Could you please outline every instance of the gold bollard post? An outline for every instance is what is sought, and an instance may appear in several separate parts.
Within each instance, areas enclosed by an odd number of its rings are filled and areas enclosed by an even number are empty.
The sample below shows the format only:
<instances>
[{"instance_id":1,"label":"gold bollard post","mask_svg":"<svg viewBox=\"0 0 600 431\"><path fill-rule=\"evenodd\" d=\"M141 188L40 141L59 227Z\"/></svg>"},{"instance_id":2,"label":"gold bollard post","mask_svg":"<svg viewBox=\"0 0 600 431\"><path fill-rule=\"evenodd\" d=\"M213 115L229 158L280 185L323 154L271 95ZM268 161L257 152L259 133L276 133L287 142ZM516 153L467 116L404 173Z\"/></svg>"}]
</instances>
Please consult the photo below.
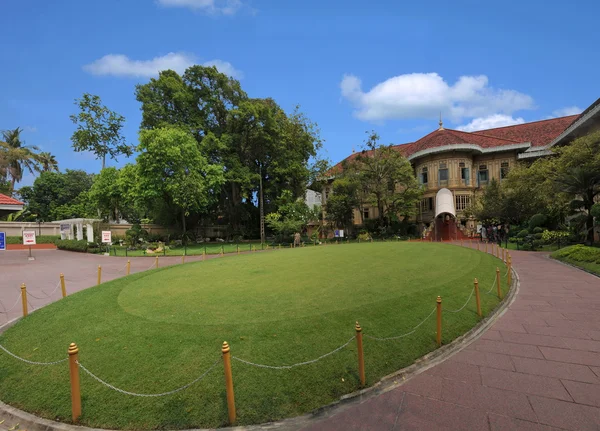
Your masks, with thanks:
<instances>
[{"instance_id":1,"label":"gold bollard post","mask_svg":"<svg viewBox=\"0 0 600 431\"><path fill-rule=\"evenodd\" d=\"M475 294L476 298L477 312L480 317L482 317L482 313L481 308L480 299L479 284L477 278L475 278L474 282Z\"/></svg>"},{"instance_id":2,"label":"gold bollard post","mask_svg":"<svg viewBox=\"0 0 600 431\"><path fill-rule=\"evenodd\" d=\"M130 275L131 267L131 263L129 259L127 262L127 264L126 275Z\"/></svg>"},{"instance_id":3,"label":"gold bollard post","mask_svg":"<svg viewBox=\"0 0 600 431\"><path fill-rule=\"evenodd\" d=\"M222 351L224 367L225 374L226 390L226 394L228 410L228 417L230 425L234 423L236 419L235 401L231 368L230 349L228 343L224 340L222 347Z\"/></svg>"},{"instance_id":4,"label":"gold bollard post","mask_svg":"<svg viewBox=\"0 0 600 431\"><path fill-rule=\"evenodd\" d=\"M202 259L203 261L206 260L206 251L203 251L202 254Z\"/></svg>"},{"instance_id":5,"label":"gold bollard post","mask_svg":"<svg viewBox=\"0 0 600 431\"><path fill-rule=\"evenodd\" d=\"M508 268L507 279L507 285L510 289L510 287L512 283L512 259L510 255L511 254L508 254L507 259Z\"/></svg>"},{"instance_id":6,"label":"gold bollard post","mask_svg":"<svg viewBox=\"0 0 600 431\"><path fill-rule=\"evenodd\" d=\"M366 382L365 376L364 357L362 337L362 329L357 320L355 327L356 333L357 346L358 358L359 374L361 385L361 387L364 387Z\"/></svg>"},{"instance_id":7,"label":"gold bollard post","mask_svg":"<svg viewBox=\"0 0 600 431\"><path fill-rule=\"evenodd\" d=\"M497 290L497 294L499 299L502 299L501 285L500 282L500 270L497 266L496 271L496 278Z\"/></svg>"},{"instance_id":8,"label":"gold bollard post","mask_svg":"<svg viewBox=\"0 0 600 431\"><path fill-rule=\"evenodd\" d=\"M102 272L101 265L98 266L97 277L97 285L99 285L101 284Z\"/></svg>"},{"instance_id":9,"label":"gold bollard post","mask_svg":"<svg viewBox=\"0 0 600 431\"><path fill-rule=\"evenodd\" d=\"M182 262L180 263L184 264L185 262L185 255L182 255Z\"/></svg>"},{"instance_id":10,"label":"gold bollard post","mask_svg":"<svg viewBox=\"0 0 600 431\"><path fill-rule=\"evenodd\" d=\"M157 255L155 258L155 268L158 268L159 266L159 259Z\"/></svg>"},{"instance_id":11,"label":"gold bollard post","mask_svg":"<svg viewBox=\"0 0 600 431\"><path fill-rule=\"evenodd\" d=\"M489 243L485 242L485 252L487 255L488 251L488 244Z\"/></svg>"},{"instance_id":12,"label":"gold bollard post","mask_svg":"<svg viewBox=\"0 0 600 431\"><path fill-rule=\"evenodd\" d=\"M477 251L480 251L479 241L478 240L476 241L477 245Z\"/></svg>"},{"instance_id":13,"label":"gold bollard post","mask_svg":"<svg viewBox=\"0 0 600 431\"><path fill-rule=\"evenodd\" d=\"M504 248L502 248L502 259L504 263L506 260L505 255L506 257L506 249Z\"/></svg>"},{"instance_id":14,"label":"gold bollard post","mask_svg":"<svg viewBox=\"0 0 600 431\"><path fill-rule=\"evenodd\" d=\"M438 347L441 346L442 340L441 342L442 326L442 301L441 296L438 296L436 301L437 305L437 335L436 339Z\"/></svg>"},{"instance_id":15,"label":"gold bollard post","mask_svg":"<svg viewBox=\"0 0 600 431\"><path fill-rule=\"evenodd\" d=\"M22 283L21 288L22 308L24 317L28 315L28 309L27 296L26 287L25 283Z\"/></svg>"},{"instance_id":16,"label":"gold bollard post","mask_svg":"<svg viewBox=\"0 0 600 431\"><path fill-rule=\"evenodd\" d=\"M67 296L64 275L63 273L60 273L60 279L62 295L63 298Z\"/></svg>"},{"instance_id":17,"label":"gold bollard post","mask_svg":"<svg viewBox=\"0 0 600 431\"><path fill-rule=\"evenodd\" d=\"M72 421L77 422L81 414L80 380L78 362L78 348L75 343L71 343L68 349L69 364L70 376L71 392L72 414Z\"/></svg>"}]
</instances>

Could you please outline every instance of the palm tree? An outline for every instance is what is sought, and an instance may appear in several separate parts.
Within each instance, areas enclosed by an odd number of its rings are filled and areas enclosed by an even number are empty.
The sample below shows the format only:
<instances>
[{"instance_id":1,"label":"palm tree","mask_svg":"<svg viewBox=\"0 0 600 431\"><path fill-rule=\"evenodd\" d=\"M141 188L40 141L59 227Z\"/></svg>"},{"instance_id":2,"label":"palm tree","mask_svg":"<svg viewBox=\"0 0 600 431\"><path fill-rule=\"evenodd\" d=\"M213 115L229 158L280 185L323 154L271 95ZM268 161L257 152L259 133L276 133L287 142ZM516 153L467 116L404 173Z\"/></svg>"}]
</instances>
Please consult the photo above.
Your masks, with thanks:
<instances>
[{"instance_id":1,"label":"palm tree","mask_svg":"<svg viewBox=\"0 0 600 431\"><path fill-rule=\"evenodd\" d=\"M577 205L584 208L586 217L586 238L588 243L592 244L594 239L594 234L593 230L594 224L594 217L591 210L595 202L595 197L600 194L600 173L594 169L583 167L576 167L568 170L556 178L556 182L562 192L566 193L576 198Z\"/></svg>"},{"instance_id":2,"label":"palm tree","mask_svg":"<svg viewBox=\"0 0 600 431\"><path fill-rule=\"evenodd\" d=\"M35 157L41 168L41 172L48 172L53 171L57 172L59 171L58 167L58 163L54 155L48 152L41 152Z\"/></svg>"},{"instance_id":3,"label":"palm tree","mask_svg":"<svg viewBox=\"0 0 600 431\"><path fill-rule=\"evenodd\" d=\"M2 134L3 139L0 143L0 147L2 156L0 157L3 161L3 166L1 169L0 175L10 180L10 189L14 190L15 183L21 182L24 171L28 170L32 174L39 171L39 167L37 161L35 152L39 149L34 146L28 146L22 141L20 136L22 129L17 127L16 129L3 131Z\"/></svg>"}]
</instances>

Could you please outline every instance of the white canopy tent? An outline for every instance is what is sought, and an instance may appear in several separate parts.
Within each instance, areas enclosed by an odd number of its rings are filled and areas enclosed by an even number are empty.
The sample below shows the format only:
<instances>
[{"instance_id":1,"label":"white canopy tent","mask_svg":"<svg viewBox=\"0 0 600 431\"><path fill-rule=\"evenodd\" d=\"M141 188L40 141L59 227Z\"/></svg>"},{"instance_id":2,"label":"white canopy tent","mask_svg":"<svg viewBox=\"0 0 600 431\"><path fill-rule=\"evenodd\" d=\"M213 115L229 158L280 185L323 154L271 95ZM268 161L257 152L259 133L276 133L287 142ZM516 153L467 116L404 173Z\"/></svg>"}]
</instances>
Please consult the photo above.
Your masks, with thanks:
<instances>
[{"instance_id":1,"label":"white canopy tent","mask_svg":"<svg viewBox=\"0 0 600 431\"><path fill-rule=\"evenodd\" d=\"M84 225L86 228L86 238L88 242L94 242L93 223L101 220L95 219L76 218L74 219L70 219L55 221L55 223L60 223L60 229L61 239L71 239L84 240ZM74 230L76 231L76 238L74 238ZM76 229L74 229L75 225Z\"/></svg>"},{"instance_id":2,"label":"white canopy tent","mask_svg":"<svg viewBox=\"0 0 600 431\"><path fill-rule=\"evenodd\" d=\"M435 215L437 218L440 214L447 213L456 218L456 214L454 202L454 197L451 191L446 188L441 188L436 195L436 202Z\"/></svg>"}]
</instances>

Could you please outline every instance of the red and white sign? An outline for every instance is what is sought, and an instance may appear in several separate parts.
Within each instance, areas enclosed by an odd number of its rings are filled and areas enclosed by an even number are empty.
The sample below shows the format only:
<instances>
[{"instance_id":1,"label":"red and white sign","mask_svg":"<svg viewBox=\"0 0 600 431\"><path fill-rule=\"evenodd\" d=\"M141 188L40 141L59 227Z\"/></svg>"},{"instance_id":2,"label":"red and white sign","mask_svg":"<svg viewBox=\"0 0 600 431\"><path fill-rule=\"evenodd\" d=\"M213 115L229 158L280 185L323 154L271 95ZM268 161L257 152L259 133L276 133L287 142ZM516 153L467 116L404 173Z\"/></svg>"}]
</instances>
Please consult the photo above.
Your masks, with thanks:
<instances>
[{"instance_id":1,"label":"red and white sign","mask_svg":"<svg viewBox=\"0 0 600 431\"><path fill-rule=\"evenodd\" d=\"M36 245L36 235L35 231L23 231L22 233L23 241L23 245Z\"/></svg>"},{"instance_id":2,"label":"red and white sign","mask_svg":"<svg viewBox=\"0 0 600 431\"><path fill-rule=\"evenodd\" d=\"M111 231L102 231L102 243L108 244L112 244L112 235Z\"/></svg>"}]
</instances>

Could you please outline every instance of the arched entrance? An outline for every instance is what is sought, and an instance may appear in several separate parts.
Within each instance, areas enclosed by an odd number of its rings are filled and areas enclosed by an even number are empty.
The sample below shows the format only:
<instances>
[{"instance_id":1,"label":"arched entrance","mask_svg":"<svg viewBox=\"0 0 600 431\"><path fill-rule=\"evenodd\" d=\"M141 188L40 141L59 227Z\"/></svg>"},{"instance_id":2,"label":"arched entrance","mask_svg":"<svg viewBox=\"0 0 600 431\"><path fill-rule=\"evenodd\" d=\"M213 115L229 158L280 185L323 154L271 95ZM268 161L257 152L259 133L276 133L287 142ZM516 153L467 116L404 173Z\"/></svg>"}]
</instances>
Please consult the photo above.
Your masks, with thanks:
<instances>
[{"instance_id":1,"label":"arched entrance","mask_svg":"<svg viewBox=\"0 0 600 431\"><path fill-rule=\"evenodd\" d=\"M456 238L457 234L456 215L454 201L454 197L451 191L446 188L441 188L436 195L435 238L436 241L447 241Z\"/></svg>"}]
</instances>

